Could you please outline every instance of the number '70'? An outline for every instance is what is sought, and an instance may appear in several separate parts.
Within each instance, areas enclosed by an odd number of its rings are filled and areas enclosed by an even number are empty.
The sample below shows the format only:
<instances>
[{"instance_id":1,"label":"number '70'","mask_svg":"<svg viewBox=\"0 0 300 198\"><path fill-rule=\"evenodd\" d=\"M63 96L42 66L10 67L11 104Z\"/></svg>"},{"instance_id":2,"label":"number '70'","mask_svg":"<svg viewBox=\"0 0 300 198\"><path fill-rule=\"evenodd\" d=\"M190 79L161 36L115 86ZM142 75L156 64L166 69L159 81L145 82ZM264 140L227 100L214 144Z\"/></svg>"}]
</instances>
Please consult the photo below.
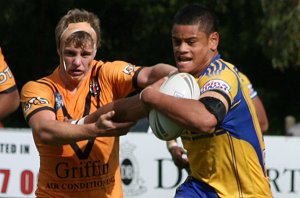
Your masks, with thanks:
<instances>
[{"instance_id":1,"label":"number '70'","mask_svg":"<svg viewBox=\"0 0 300 198\"><path fill-rule=\"evenodd\" d=\"M23 170L21 173L21 189L20 189L23 194L31 194L33 191L33 185L34 179L33 172L29 170ZM8 192L7 191L8 184L9 182L10 174L10 170L8 169L0 169L0 174L4 174L3 181L2 187L0 184L0 194ZM1 181L0 183L1 185Z\"/></svg>"}]
</instances>

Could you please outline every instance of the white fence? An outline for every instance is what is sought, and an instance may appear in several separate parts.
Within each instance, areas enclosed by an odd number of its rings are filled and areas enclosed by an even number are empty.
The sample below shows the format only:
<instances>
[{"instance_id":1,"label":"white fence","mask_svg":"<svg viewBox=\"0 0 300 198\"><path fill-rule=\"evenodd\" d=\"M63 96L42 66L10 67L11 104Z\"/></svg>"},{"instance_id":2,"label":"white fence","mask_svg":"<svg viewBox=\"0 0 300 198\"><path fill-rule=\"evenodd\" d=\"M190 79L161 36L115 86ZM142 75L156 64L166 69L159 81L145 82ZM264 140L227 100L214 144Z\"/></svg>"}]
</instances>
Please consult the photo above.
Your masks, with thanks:
<instances>
[{"instance_id":1,"label":"white fence","mask_svg":"<svg viewBox=\"0 0 300 198\"><path fill-rule=\"evenodd\" d=\"M137 133L135 132L121 137L121 143L120 158L123 186L123 190L126 198L173 197L176 186L184 180L187 175L185 171L179 171L174 165L164 143L148 133ZM28 197L33 197L37 179L38 165L39 164L38 155L32 138L30 129L0 129L0 197L8 198L19 197L17 198ZM266 162L268 169L270 180L274 198L300 198L300 137L265 136L266 148Z\"/></svg>"}]
</instances>

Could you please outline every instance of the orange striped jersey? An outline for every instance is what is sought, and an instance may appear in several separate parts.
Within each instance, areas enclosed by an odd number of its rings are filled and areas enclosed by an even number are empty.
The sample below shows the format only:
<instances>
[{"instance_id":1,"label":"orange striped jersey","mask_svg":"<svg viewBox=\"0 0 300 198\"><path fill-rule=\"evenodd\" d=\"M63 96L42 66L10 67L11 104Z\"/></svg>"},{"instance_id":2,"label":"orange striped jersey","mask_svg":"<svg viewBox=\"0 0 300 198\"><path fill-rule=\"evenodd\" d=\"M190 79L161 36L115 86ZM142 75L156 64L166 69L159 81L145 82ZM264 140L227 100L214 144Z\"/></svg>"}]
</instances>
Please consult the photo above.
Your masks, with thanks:
<instances>
[{"instance_id":1,"label":"orange striped jersey","mask_svg":"<svg viewBox=\"0 0 300 198\"><path fill-rule=\"evenodd\" d=\"M56 146L43 144L34 136L35 143L40 156L40 166L38 182L38 187L36 193L37 197L98 197L104 198L109 197L118 198L123 197L119 163L119 137L98 137L94 139L76 142L68 145ZM141 67L137 67L122 61L109 62L93 61L90 72L75 94L71 94L66 90L58 73L58 68L50 75L35 81L31 81L25 84L21 92L21 101L24 117L28 122L33 114L39 111L48 110L55 112L57 120L63 121L65 116L72 119L79 119L93 112L98 108L114 100L125 97L137 90L134 85L136 81L137 74Z\"/></svg>"},{"instance_id":2,"label":"orange striped jersey","mask_svg":"<svg viewBox=\"0 0 300 198\"><path fill-rule=\"evenodd\" d=\"M188 131L181 136L183 144L187 152L191 170L191 175L198 180L207 184L213 188L219 197L253 197L268 198L272 196L265 166L264 155L265 146L257 117L246 86L242 86L238 71L233 65L222 60L219 54L213 61L200 75L198 81L202 94L209 91L214 91L223 95L226 99L229 105L229 110L215 132L211 134Z\"/></svg>"},{"instance_id":3,"label":"orange striped jersey","mask_svg":"<svg viewBox=\"0 0 300 198\"><path fill-rule=\"evenodd\" d=\"M1 47L0 49L0 93L8 93L13 91L17 89L17 88L14 77L11 71L4 58L4 56L2 53Z\"/></svg>"}]
</instances>

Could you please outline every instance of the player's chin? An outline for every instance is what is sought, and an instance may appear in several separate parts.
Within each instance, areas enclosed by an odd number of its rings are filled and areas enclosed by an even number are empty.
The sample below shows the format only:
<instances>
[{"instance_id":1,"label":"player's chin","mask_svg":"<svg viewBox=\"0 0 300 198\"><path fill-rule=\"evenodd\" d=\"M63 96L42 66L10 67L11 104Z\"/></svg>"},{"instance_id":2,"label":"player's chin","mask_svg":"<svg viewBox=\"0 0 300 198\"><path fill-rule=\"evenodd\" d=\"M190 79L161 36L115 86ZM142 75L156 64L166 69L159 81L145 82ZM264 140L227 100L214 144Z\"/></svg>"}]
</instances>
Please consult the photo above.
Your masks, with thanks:
<instances>
[{"instance_id":1,"label":"player's chin","mask_svg":"<svg viewBox=\"0 0 300 198\"><path fill-rule=\"evenodd\" d=\"M190 71L192 67L191 61L180 61L178 62L177 63L177 68L179 72L183 72L190 73Z\"/></svg>"},{"instance_id":2,"label":"player's chin","mask_svg":"<svg viewBox=\"0 0 300 198\"><path fill-rule=\"evenodd\" d=\"M82 76L84 76L84 71L78 70L71 70L67 72L69 73L68 74L74 78L78 78Z\"/></svg>"},{"instance_id":3,"label":"player's chin","mask_svg":"<svg viewBox=\"0 0 300 198\"><path fill-rule=\"evenodd\" d=\"M77 83L81 81L84 77L83 75L72 75L70 76L73 83Z\"/></svg>"}]
</instances>

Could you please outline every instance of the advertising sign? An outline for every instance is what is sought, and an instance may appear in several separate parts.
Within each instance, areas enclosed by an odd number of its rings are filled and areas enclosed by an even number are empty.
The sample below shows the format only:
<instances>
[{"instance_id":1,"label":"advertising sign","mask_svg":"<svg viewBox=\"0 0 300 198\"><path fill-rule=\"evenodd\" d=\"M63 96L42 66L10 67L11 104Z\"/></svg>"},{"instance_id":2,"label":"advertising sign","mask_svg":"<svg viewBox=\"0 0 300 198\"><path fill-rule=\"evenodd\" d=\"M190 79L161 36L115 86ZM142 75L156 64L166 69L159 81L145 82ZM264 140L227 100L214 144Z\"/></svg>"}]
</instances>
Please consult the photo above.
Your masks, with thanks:
<instances>
[{"instance_id":1,"label":"advertising sign","mask_svg":"<svg viewBox=\"0 0 300 198\"><path fill-rule=\"evenodd\" d=\"M134 132L120 138L120 163L123 187L124 197L129 198L173 197L177 186L185 180L187 173L183 170L178 170L174 164L164 142L158 139L153 134ZM30 129L0 129L0 197L7 198L16 198L35 197L34 192L36 188L39 165L39 160L38 153L34 144ZM300 137L265 136L266 150L266 162L272 190L274 198L300 198Z\"/></svg>"}]
</instances>

